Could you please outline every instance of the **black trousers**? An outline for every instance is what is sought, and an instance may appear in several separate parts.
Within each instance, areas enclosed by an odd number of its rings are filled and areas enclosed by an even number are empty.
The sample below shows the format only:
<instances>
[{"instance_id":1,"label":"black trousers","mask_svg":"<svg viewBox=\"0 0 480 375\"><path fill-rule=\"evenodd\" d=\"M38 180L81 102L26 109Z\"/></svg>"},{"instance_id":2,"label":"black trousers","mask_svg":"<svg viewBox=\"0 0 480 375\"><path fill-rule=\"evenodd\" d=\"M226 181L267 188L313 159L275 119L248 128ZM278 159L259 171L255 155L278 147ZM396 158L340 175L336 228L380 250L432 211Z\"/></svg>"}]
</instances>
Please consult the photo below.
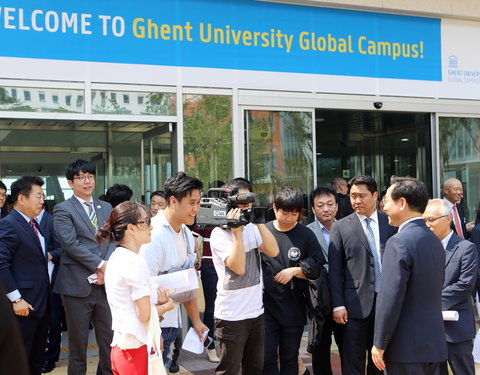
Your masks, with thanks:
<instances>
[{"instance_id":1,"label":"black trousers","mask_svg":"<svg viewBox=\"0 0 480 375\"><path fill-rule=\"evenodd\" d=\"M209 329L209 335L213 340L215 326L214 317L214 308L217 290L216 287L218 281L218 277L216 272L214 266L213 262L208 262L204 261L206 262L202 262L201 271L201 278L205 302L205 309L203 317L203 322ZM214 349L216 344L212 340L211 343L208 347L208 349ZM207 344L208 340L205 341Z\"/></svg>"},{"instance_id":2,"label":"black trousers","mask_svg":"<svg viewBox=\"0 0 480 375\"><path fill-rule=\"evenodd\" d=\"M267 313L265 315L265 363L263 373L265 375L298 375L298 357L300 344L304 328L304 325L298 325L287 326L279 324L277 320ZM280 363L280 368L277 364Z\"/></svg>"},{"instance_id":3,"label":"black trousers","mask_svg":"<svg viewBox=\"0 0 480 375\"><path fill-rule=\"evenodd\" d=\"M44 361L44 355L47 339L49 320L48 314L45 314L43 317L35 318L28 316L26 317L16 316L22 337L25 350L29 365L30 373L32 375L40 375L42 366Z\"/></svg>"},{"instance_id":4,"label":"black trousers","mask_svg":"<svg viewBox=\"0 0 480 375\"><path fill-rule=\"evenodd\" d=\"M364 319L355 319L349 318L348 323L344 326L343 337L342 362L342 373L350 375L365 375L365 363L366 353L368 353L367 375L381 375L383 372L377 369L373 362L371 355L371 349L373 345L374 325L374 307L370 316Z\"/></svg>"},{"instance_id":5,"label":"black trousers","mask_svg":"<svg viewBox=\"0 0 480 375\"><path fill-rule=\"evenodd\" d=\"M216 324L216 329L215 333L218 341L220 356L220 362L215 371L215 375L238 375L241 367L243 375L261 375L263 370L264 360L264 347L265 329L264 314L256 318L235 321L215 320Z\"/></svg>"},{"instance_id":6,"label":"black trousers","mask_svg":"<svg viewBox=\"0 0 480 375\"><path fill-rule=\"evenodd\" d=\"M50 305L50 314L48 334L48 341L44 357L44 360L50 362L57 362L59 359L61 343L61 334L62 320L64 313L60 295L56 293L51 292L49 297Z\"/></svg>"},{"instance_id":7,"label":"black trousers","mask_svg":"<svg viewBox=\"0 0 480 375\"><path fill-rule=\"evenodd\" d=\"M342 347L343 325L335 323L333 319L333 314L330 314L326 319L323 327L321 339L319 345L309 347L309 350L312 355L312 367L314 375L333 375L331 364L331 355L332 333L333 333L336 343L340 353L340 358L342 355Z\"/></svg>"},{"instance_id":8,"label":"black trousers","mask_svg":"<svg viewBox=\"0 0 480 375\"><path fill-rule=\"evenodd\" d=\"M440 367L440 363L386 363L385 375L439 375Z\"/></svg>"},{"instance_id":9,"label":"black trousers","mask_svg":"<svg viewBox=\"0 0 480 375\"><path fill-rule=\"evenodd\" d=\"M473 356L473 342L474 341L470 340L462 342L458 343L451 343L447 342L448 354L448 362L452 370L453 374L458 375L475 375L475 368ZM447 363L442 363L440 366L440 375L448 375L448 370Z\"/></svg>"}]
</instances>

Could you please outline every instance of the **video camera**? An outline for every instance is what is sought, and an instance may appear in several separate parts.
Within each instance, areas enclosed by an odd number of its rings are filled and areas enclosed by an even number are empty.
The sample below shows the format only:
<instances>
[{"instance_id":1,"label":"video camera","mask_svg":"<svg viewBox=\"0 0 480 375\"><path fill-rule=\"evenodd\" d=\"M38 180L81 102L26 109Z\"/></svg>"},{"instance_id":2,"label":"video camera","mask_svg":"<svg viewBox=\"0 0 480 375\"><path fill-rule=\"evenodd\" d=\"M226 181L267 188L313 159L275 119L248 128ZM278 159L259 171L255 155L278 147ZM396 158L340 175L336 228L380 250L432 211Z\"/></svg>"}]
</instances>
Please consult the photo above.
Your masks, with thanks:
<instances>
[{"instance_id":1,"label":"video camera","mask_svg":"<svg viewBox=\"0 0 480 375\"><path fill-rule=\"evenodd\" d=\"M201 198L200 209L196 216L196 224L204 228L214 226L218 226L224 229L229 228L235 228L250 223L265 223L267 207L252 207L242 211L239 219L233 219L227 218L227 214L231 209L235 208L240 204L247 204L255 202L255 194L250 192L246 193L232 194L233 193L230 189L218 188L213 188L208 190L207 194Z\"/></svg>"}]
</instances>

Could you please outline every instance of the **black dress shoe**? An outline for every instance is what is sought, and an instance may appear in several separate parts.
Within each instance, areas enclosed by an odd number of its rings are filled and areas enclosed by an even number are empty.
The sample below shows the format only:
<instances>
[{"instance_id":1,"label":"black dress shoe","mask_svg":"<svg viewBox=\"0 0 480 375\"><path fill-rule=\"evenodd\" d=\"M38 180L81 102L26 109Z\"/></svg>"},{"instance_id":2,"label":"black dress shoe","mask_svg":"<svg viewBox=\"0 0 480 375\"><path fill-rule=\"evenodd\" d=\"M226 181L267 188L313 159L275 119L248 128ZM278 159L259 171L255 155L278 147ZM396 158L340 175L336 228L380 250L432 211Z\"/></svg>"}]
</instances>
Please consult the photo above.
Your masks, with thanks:
<instances>
[{"instance_id":1,"label":"black dress shoe","mask_svg":"<svg viewBox=\"0 0 480 375\"><path fill-rule=\"evenodd\" d=\"M175 373L179 372L179 366L177 362L176 361L172 361L170 365L169 372L171 373Z\"/></svg>"},{"instance_id":2,"label":"black dress shoe","mask_svg":"<svg viewBox=\"0 0 480 375\"><path fill-rule=\"evenodd\" d=\"M53 362L45 361L43 365L42 366L41 372L44 373L48 373L52 371L56 366L55 362Z\"/></svg>"}]
</instances>

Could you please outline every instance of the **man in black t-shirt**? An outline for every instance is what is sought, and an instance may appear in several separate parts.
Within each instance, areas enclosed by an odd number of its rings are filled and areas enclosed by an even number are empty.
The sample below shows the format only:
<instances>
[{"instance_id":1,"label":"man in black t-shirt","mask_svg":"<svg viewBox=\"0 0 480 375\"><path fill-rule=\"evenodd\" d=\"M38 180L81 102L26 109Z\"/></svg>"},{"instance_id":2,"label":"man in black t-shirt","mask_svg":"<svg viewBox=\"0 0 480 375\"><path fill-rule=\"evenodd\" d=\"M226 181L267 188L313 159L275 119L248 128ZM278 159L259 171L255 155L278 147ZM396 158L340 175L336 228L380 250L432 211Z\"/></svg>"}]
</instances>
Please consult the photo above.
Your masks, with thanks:
<instances>
[{"instance_id":1,"label":"man in black t-shirt","mask_svg":"<svg viewBox=\"0 0 480 375\"><path fill-rule=\"evenodd\" d=\"M298 222L299 214L303 208L303 195L299 190L289 187L284 187L275 195L273 207L277 219L266 224L267 228L271 231L277 241L280 252L278 256L273 258L267 257L262 254L262 266L265 292L264 297L266 334L265 339L265 356L264 375L297 374L298 370L297 358L302 335L307 319L306 310L307 302L303 292L307 289L306 277L317 278L321 267L326 262L317 239L313 232ZM305 274L300 262L308 265L308 275ZM278 365L278 356L280 360L280 371Z\"/></svg>"}]
</instances>

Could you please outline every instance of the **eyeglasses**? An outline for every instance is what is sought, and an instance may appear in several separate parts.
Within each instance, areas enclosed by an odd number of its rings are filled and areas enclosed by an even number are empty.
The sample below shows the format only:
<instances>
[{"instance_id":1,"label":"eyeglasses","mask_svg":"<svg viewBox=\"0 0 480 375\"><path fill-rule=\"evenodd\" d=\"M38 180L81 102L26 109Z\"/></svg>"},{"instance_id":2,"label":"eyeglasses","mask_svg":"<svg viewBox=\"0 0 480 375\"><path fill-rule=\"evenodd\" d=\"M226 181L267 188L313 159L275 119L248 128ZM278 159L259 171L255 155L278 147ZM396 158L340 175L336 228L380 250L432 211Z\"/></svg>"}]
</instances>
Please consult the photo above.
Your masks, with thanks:
<instances>
[{"instance_id":1,"label":"eyeglasses","mask_svg":"<svg viewBox=\"0 0 480 375\"><path fill-rule=\"evenodd\" d=\"M444 216L440 216L435 218L427 218L423 219L426 221L424 222L431 223L432 223L437 220L448 216L450 215L442 215Z\"/></svg>"},{"instance_id":2,"label":"eyeglasses","mask_svg":"<svg viewBox=\"0 0 480 375\"><path fill-rule=\"evenodd\" d=\"M143 221L138 221L135 223L134 223L135 225L140 224L147 224L147 226L150 226L151 224L151 218L149 217L145 217Z\"/></svg>"},{"instance_id":3,"label":"eyeglasses","mask_svg":"<svg viewBox=\"0 0 480 375\"><path fill-rule=\"evenodd\" d=\"M78 176L75 176L73 179L75 180L76 179L82 182L89 181L94 181L95 179L95 175L82 175Z\"/></svg>"}]
</instances>

